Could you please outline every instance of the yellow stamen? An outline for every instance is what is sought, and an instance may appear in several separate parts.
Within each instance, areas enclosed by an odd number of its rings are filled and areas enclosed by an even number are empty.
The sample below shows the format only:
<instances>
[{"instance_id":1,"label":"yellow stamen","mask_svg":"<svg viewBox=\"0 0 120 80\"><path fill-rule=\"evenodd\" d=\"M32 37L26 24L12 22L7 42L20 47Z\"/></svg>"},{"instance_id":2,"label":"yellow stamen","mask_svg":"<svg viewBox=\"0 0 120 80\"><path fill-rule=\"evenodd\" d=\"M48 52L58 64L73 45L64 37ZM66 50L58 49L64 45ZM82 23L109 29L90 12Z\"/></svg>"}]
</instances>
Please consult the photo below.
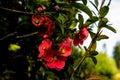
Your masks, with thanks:
<instances>
[{"instance_id":1,"label":"yellow stamen","mask_svg":"<svg viewBox=\"0 0 120 80\"><path fill-rule=\"evenodd\" d=\"M54 56L54 60L56 61L57 60L57 56Z\"/></svg>"}]
</instances>

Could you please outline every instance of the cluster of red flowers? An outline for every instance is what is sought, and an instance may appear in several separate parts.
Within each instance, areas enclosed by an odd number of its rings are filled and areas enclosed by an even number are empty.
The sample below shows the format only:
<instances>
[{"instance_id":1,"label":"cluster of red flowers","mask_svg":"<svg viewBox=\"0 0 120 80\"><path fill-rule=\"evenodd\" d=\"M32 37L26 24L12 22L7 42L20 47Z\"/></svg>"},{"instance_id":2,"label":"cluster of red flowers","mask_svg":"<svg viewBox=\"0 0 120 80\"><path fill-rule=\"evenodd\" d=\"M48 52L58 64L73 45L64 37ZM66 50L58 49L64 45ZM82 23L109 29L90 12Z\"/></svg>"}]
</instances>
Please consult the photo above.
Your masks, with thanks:
<instances>
[{"instance_id":1,"label":"cluster of red flowers","mask_svg":"<svg viewBox=\"0 0 120 80\"><path fill-rule=\"evenodd\" d=\"M54 21L48 17L46 16L42 16L38 14L34 15L32 17L32 24L37 27L41 29L39 29L40 31L40 35L44 38L48 37L52 34L55 27Z\"/></svg>"},{"instance_id":2,"label":"cluster of red flowers","mask_svg":"<svg viewBox=\"0 0 120 80\"><path fill-rule=\"evenodd\" d=\"M39 58L41 58L44 65L52 69L54 69L58 70L58 71L63 69L65 65L65 61L66 61L68 56L70 56L72 52L72 46L71 48L72 41L75 46L76 46L80 44L81 46L86 39L87 39L88 35L88 29L87 31L88 26L85 26L80 29L81 30L76 31L74 35L75 35L74 38L74 39L69 38L71 37L67 37L62 41L64 42L60 42L58 47L57 49L53 49L53 45L54 46L52 41L53 40L49 39L49 35L50 37L53 33L55 26L54 21L48 17L46 16L42 16L37 14L32 16L32 21L33 25L40 29L40 36L44 37L43 38L42 42L41 43L38 47L39 52L38 57Z\"/></svg>"},{"instance_id":3,"label":"cluster of red flowers","mask_svg":"<svg viewBox=\"0 0 120 80\"><path fill-rule=\"evenodd\" d=\"M40 53L38 55L39 58L43 58L42 59L43 64L47 66L52 69L55 69L59 71L59 70L63 69L64 65L65 67L65 62L67 59L67 57L71 55L72 51L71 42L73 41L68 37L66 38L65 39L65 40L59 44L59 49L58 50L54 49L52 49L52 41L49 39L44 39L40 45L39 45L38 49Z\"/></svg>"}]
</instances>

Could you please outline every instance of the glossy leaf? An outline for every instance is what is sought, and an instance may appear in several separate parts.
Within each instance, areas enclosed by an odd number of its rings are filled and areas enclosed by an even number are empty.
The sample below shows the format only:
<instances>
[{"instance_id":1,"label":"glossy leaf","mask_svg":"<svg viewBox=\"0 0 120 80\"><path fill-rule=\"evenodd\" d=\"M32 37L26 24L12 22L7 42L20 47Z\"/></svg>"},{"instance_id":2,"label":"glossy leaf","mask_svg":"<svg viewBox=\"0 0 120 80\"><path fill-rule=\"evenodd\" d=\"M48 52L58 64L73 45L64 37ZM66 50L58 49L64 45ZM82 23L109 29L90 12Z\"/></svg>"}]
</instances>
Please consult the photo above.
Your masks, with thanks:
<instances>
[{"instance_id":1,"label":"glossy leaf","mask_svg":"<svg viewBox=\"0 0 120 80\"><path fill-rule=\"evenodd\" d=\"M99 13L100 15L100 17L105 17L109 11L109 7L107 6L105 6L101 8Z\"/></svg>"},{"instance_id":2,"label":"glossy leaf","mask_svg":"<svg viewBox=\"0 0 120 80\"><path fill-rule=\"evenodd\" d=\"M72 29L74 29L76 27L77 23L76 21L72 21L72 23L69 28Z\"/></svg>"},{"instance_id":3,"label":"glossy leaf","mask_svg":"<svg viewBox=\"0 0 120 80\"><path fill-rule=\"evenodd\" d=\"M97 60L96 57L91 57L91 58L95 65L97 64Z\"/></svg>"},{"instance_id":4,"label":"glossy leaf","mask_svg":"<svg viewBox=\"0 0 120 80\"><path fill-rule=\"evenodd\" d=\"M84 12L90 17L92 17L92 13L90 9L85 5L81 3L72 3L71 6L72 6L79 9Z\"/></svg>"},{"instance_id":5,"label":"glossy leaf","mask_svg":"<svg viewBox=\"0 0 120 80\"><path fill-rule=\"evenodd\" d=\"M89 25L96 22L97 20L98 22L98 17L94 16L90 17L92 18L87 19L87 22L86 20L85 25Z\"/></svg>"},{"instance_id":6,"label":"glossy leaf","mask_svg":"<svg viewBox=\"0 0 120 80\"><path fill-rule=\"evenodd\" d=\"M97 39L98 41L104 39L108 39L109 37L105 35L99 35Z\"/></svg>"},{"instance_id":7,"label":"glossy leaf","mask_svg":"<svg viewBox=\"0 0 120 80\"><path fill-rule=\"evenodd\" d=\"M95 5L98 6L99 3L98 0L94 0Z\"/></svg>"},{"instance_id":8,"label":"glossy leaf","mask_svg":"<svg viewBox=\"0 0 120 80\"><path fill-rule=\"evenodd\" d=\"M96 5L91 1L89 2L94 6L97 11L98 11L98 9Z\"/></svg>"},{"instance_id":9,"label":"glossy leaf","mask_svg":"<svg viewBox=\"0 0 120 80\"><path fill-rule=\"evenodd\" d=\"M90 53L90 56L94 56L98 55L98 52L96 51L90 51L89 55Z\"/></svg>"},{"instance_id":10,"label":"glossy leaf","mask_svg":"<svg viewBox=\"0 0 120 80\"><path fill-rule=\"evenodd\" d=\"M11 51L15 52L20 49L22 48L18 45L16 44L10 44L8 48L9 51Z\"/></svg>"},{"instance_id":11,"label":"glossy leaf","mask_svg":"<svg viewBox=\"0 0 120 80\"><path fill-rule=\"evenodd\" d=\"M107 18L103 18L99 21L98 26L99 27L105 27L108 21L108 19Z\"/></svg>"},{"instance_id":12,"label":"glossy leaf","mask_svg":"<svg viewBox=\"0 0 120 80\"><path fill-rule=\"evenodd\" d=\"M87 0L82 0L83 4L87 5L85 4L87 4Z\"/></svg>"},{"instance_id":13,"label":"glossy leaf","mask_svg":"<svg viewBox=\"0 0 120 80\"><path fill-rule=\"evenodd\" d=\"M94 32L90 31L89 31L91 38L94 38L96 34Z\"/></svg>"},{"instance_id":14,"label":"glossy leaf","mask_svg":"<svg viewBox=\"0 0 120 80\"><path fill-rule=\"evenodd\" d=\"M63 33L64 35L64 27L61 23L60 24L58 20L56 20L56 25L57 23L60 27L62 35Z\"/></svg>"},{"instance_id":15,"label":"glossy leaf","mask_svg":"<svg viewBox=\"0 0 120 80\"><path fill-rule=\"evenodd\" d=\"M79 27L80 29L83 25L84 19L82 15L80 14L78 14L79 24L80 22Z\"/></svg>"},{"instance_id":16,"label":"glossy leaf","mask_svg":"<svg viewBox=\"0 0 120 80\"><path fill-rule=\"evenodd\" d=\"M106 28L115 33L116 33L116 29L115 31L114 27L107 25L104 27Z\"/></svg>"}]
</instances>

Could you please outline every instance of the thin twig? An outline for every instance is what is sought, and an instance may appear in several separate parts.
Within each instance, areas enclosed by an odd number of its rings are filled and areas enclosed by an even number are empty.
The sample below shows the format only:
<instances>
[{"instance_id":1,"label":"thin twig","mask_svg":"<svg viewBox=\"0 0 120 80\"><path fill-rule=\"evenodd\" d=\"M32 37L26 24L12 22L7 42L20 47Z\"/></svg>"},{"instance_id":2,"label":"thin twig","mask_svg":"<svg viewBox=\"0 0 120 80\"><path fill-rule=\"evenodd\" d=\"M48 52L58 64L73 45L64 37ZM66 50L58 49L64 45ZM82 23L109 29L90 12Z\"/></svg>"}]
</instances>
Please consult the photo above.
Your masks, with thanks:
<instances>
[{"instance_id":1,"label":"thin twig","mask_svg":"<svg viewBox=\"0 0 120 80\"><path fill-rule=\"evenodd\" d=\"M79 62L76 67L75 66L70 77L70 80L72 80L73 77L75 72L83 62L87 56L89 52L90 52L92 47L96 41L97 38L101 31L101 28L99 28L96 35L92 40L89 45L88 49L87 50L80 61Z\"/></svg>"},{"instance_id":2,"label":"thin twig","mask_svg":"<svg viewBox=\"0 0 120 80\"><path fill-rule=\"evenodd\" d=\"M34 32L27 34L19 36L18 35L14 38L23 38L35 35L39 33L37 30L36 32ZM0 41L12 36L16 35L18 33L16 32L12 32L14 33L10 33L5 36L1 38L0 37Z\"/></svg>"},{"instance_id":3,"label":"thin twig","mask_svg":"<svg viewBox=\"0 0 120 80\"><path fill-rule=\"evenodd\" d=\"M23 38L35 35L39 33L38 31L34 32L29 34L27 34L20 36L16 36L16 38Z\"/></svg>"},{"instance_id":4,"label":"thin twig","mask_svg":"<svg viewBox=\"0 0 120 80\"><path fill-rule=\"evenodd\" d=\"M100 11L103 6L105 2L105 0L102 0L102 1L99 11L100 13Z\"/></svg>"},{"instance_id":5,"label":"thin twig","mask_svg":"<svg viewBox=\"0 0 120 80\"><path fill-rule=\"evenodd\" d=\"M109 0L109 2L107 6L110 6L112 0Z\"/></svg>"},{"instance_id":6,"label":"thin twig","mask_svg":"<svg viewBox=\"0 0 120 80\"><path fill-rule=\"evenodd\" d=\"M4 7L0 7L0 9L1 9L12 12L25 14L35 14L32 12L26 12L18 10L6 8Z\"/></svg>"},{"instance_id":7,"label":"thin twig","mask_svg":"<svg viewBox=\"0 0 120 80\"><path fill-rule=\"evenodd\" d=\"M26 14L32 15L36 13L31 12L27 12L19 10L11 9L3 7L0 7L0 9L2 9L8 11L17 13ZM40 13L38 14L45 15L55 13L57 12L43 12L45 13Z\"/></svg>"},{"instance_id":8,"label":"thin twig","mask_svg":"<svg viewBox=\"0 0 120 80\"><path fill-rule=\"evenodd\" d=\"M12 32L14 33L10 33L5 36L1 38L0 39L1 40L3 40L7 38L15 35L16 34L18 33L16 32Z\"/></svg>"}]
</instances>

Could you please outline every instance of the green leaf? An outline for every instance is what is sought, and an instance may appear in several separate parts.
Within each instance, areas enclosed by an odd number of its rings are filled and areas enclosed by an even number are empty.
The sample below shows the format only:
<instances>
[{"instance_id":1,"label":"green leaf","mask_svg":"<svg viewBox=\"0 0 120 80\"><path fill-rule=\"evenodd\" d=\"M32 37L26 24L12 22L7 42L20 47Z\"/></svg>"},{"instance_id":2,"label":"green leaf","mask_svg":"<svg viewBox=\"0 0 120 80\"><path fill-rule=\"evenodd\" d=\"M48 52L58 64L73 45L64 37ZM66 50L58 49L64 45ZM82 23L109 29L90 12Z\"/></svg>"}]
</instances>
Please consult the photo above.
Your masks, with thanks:
<instances>
[{"instance_id":1,"label":"green leaf","mask_svg":"<svg viewBox=\"0 0 120 80\"><path fill-rule=\"evenodd\" d=\"M92 57L98 55L98 52L96 51L90 51L89 55L90 53L90 57L91 55Z\"/></svg>"},{"instance_id":2,"label":"green leaf","mask_svg":"<svg viewBox=\"0 0 120 80\"><path fill-rule=\"evenodd\" d=\"M32 13L35 9L35 8L39 6L39 4L34 0L29 0L27 3L26 7L32 11Z\"/></svg>"},{"instance_id":3,"label":"green leaf","mask_svg":"<svg viewBox=\"0 0 120 80\"><path fill-rule=\"evenodd\" d=\"M64 24L66 20L67 19L65 14L59 14L58 18L56 19L60 22L58 23Z\"/></svg>"},{"instance_id":4,"label":"green leaf","mask_svg":"<svg viewBox=\"0 0 120 80\"><path fill-rule=\"evenodd\" d=\"M92 13L90 9L85 5L81 3L73 3L70 5L81 10L86 13L89 17L92 17Z\"/></svg>"},{"instance_id":5,"label":"green leaf","mask_svg":"<svg viewBox=\"0 0 120 80\"><path fill-rule=\"evenodd\" d=\"M106 18L102 18L103 23L107 24L106 23L108 22L108 19Z\"/></svg>"},{"instance_id":6,"label":"green leaf","mask_svg":"<svg viewBox=\"0 0 120 80\"><path fill-rule=\"evenodd\" d=\"M99 21L98 26L99 27L105 27L108 21L108 19L107 18L103 18Z\"/></svg>"},{"instance_id":7,"label":"green leaf","mask_svg":"<svg viewBox=\"0 0 120 80\"><path fill-rule=\"evenodd\" d=\"M67 3L65 1L55 0L56 3L59 4L65 5Z\"/></svg>"},{"instance_id":8,"label":"green leaf","mask_svg":"<svg viewBox=\"0 0 120 80\"><path fill-rule=\"evenodd\" d=\"M97 64L97 60L96 57L91 57L91 58L95 65Z\"/></svg>"},{"instance_id":9,"label":"green leaf","mask_svg":"<svg viewBox=\"0 0 120 80\"><path fill-rule=\"evenodd\" d=\"M101 8L99 13L100 17L105 17L109 11L109 7L107 6L105 6Z\"/></svg>"},{"instance_id":10,"label":"green leaf","mask_svg":"<svg viewBox=\"0 0 120 80\"><path fill-rule=\"evenodd\" d=\"M83 27L84 18L83 17L81 14L78 14L79 24L80 22L79 27L79 28Z\"/></svg>"},{"instance_id":11,"label":"green leaf","mask_svg":"<svg viewBox=\"0 0 120 80\"><path fill-rule=\"evenodd\" d=\"M72 29L74 29L76 27L77 23L76 21L72 21L72 23L69 28Z\"/></svg>"},{"instance_id":12,"label":"green leaf","mask_svg":"<svg viewBox=\"0 0 120 80\"><path fill-rule=\"evenodd\" d=\"M60 27L62 34L64 34L64 26L62 24L58 23Z\"/></svg>"},{"instance_id":13,"label":"green leaf","mask_svg":"<svg viewBox=\"0 0 120 80\"><path fill-rule=\"evenodd\" d=\"M61 33L64 34L64 27L56 18L55 22L56 20L56 24L58 24L61 30Z\"/></svg>"},{"instance_id":14,"label":"green leaf","mask_svg":"<svg viewBox=\"0 0 120 80\"><path fill-rule=\"evenodd\" d=\"M15 52L19 50L20 49L22 48L18 45L16 44L10 44L8 48L9 51L11 51Z\"/></svg>"},{"instance_id":15,"label":"green leaf","mask_svg":"<svg viewBox=\"0 0 120 80\"><path fill-rule=\"evenodd\" d=\"M98 9L96 5L91 1L89 2L94 6L97 11L98 11Z\"/></svg>"},{"instance_id":16,"label":"green leaf","mask_svg":"<svg viewBox=\"0 0 120 80\"><path fill-rule=\"evenodd\" d=\"M85 25L89 25L96 22L97 20L98 22L98 17L94 16L90 17L92 18L87 19L87 22L86 20Z\"/></svg>"},{"instance_id":17,"label":"green leaf","mask_svg":"<svg viewBox=\"0 0 120 80\"><path fill-rule=\"evenodd\" d=\"M91 38L94 38L96 34L94 32L90 31L89 31Z\"/></svg>"},{"instance_id":18,"label":"green leaf","mask_svg":"<svg viewBox=\"0 0 120 80\"><path fill-rule=\"evenodd\" d=\"M110 30L115 33L116 33L116 30L111 26L107 25L104 27Z\"/></svg>"},{"instance_id":19,"label":"green leaf","mask_svg":"<svg viewBox=\"0 0 120 80\"><path fill-rule=\"evenodd\" d=\"M94 0L95 6L96 4L97 8L99 3L98 0Z\"/></svg>"},{"instance_id":20,"label":"green leaf","mask_svg":"<svg viewBox=\"0 0 120 80\"><path fill-rule=\"evenodd\" d=\"M87 0L82 0L83 4L87 5L85 4L87 4Z\"/></svg>"},{"instance_id":21,"label":"green leaf","mask_svg":"<svg viewBox=\"0 0 120 80\"><path fill-rule=\"evenodd\" d=\"M104 39L108 39L109 37L105 35L99 35L97 39L98 41Z\"/></svg>"}]
</instances>

